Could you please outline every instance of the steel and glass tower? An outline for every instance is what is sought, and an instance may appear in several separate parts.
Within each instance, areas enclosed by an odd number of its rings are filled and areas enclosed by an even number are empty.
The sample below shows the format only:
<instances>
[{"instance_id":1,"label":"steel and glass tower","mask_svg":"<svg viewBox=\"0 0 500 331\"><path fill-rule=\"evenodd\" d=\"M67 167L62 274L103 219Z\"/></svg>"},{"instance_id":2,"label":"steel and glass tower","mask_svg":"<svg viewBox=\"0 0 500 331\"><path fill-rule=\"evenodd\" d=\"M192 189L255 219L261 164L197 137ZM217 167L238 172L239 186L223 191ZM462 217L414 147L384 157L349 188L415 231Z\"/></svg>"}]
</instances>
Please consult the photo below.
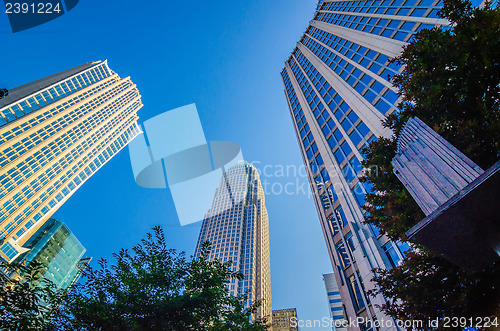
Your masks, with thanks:
<instances>
[{"instance_id":1,"label":"steel and glass tower","mask_svg":"<svg viewBox=\"0 0 500 331\"><path fill-rule=\"evenodd\" d=\"M18 259L23 263L29 264L36 262L40 264L42 268L40 269L41 277L39 281L43 279L51 281L58 289L66 289L74 283L79 276L81 272L90 262L90 258L82 258L86 251L85 248L67 226L63 223L55 219L49 219L34 235L33 234L24 246L30 250Z\"/></svg>"},{"instance_id":2,"label":"steel and glass tower","mask_svg":"<svg viewBox=\"0 0 500 331\"><path fill-rule=\"evenodd\" d=\"M109 68L106 61L99 61L85 64L9 90L9 95L0 100L0 256L10 262L28 250L23 245L77 189L103 165L133 139L141 131L137 125L137 112L142 106L141 97L138 90L129 77L121 78Z\"/></svg>"},{"instance_id":3,"label":"steel and glass tower","mask_svg":"<svg viewBox=\"0 0 500 331\"><path fill-rule=\"evenodd\" d=\"M364 193L370 189L359 182L358 177L362 169L361 162L363 158L361 151L369 142L381 136L388 137L392 134L389 129L383 127L382 122L395 108L399 98L396 90L389 81L389 77L399 72L402 68L389 60L401 53L403 47L417 31L438 25L447 25L447 21L437 17L440 6L437 0L388 0L328 1L319 2L312 21L285 64L282 74L286 96L303 159L308 171L308 175L340 294L349 318L363 317L370 321L388 319L375 305L384 303L384 297L369 298L365 293L372 288L373 268L391 268L403 257L405 246L389 241L374 228L363 224ZM367 324L360 329L370 329Z\"/></svg>"},{"instance_id":4,"label":"steel and glass tower","mask_svg":"<svg viewBox=\"0 0 500 331\"><path fill-rule=\"evenodd\" d=\"M252 165L245 163L240 163L225 172L215 193L211 209L207 212L204 218L194 256L199 257L201 253L201 247L204 242L210 242L212 249L209 256L210 261L216 259L222 262L232 261L232 270L244 274L244 280L233 279L228 286L232 295L248 294L247 307L254 301L260 300L262 304L258 309L255 317L265 317L270 323L272 318L269 237L269 226L264 193L257 170Z\"/></svg>"}]
</instances>

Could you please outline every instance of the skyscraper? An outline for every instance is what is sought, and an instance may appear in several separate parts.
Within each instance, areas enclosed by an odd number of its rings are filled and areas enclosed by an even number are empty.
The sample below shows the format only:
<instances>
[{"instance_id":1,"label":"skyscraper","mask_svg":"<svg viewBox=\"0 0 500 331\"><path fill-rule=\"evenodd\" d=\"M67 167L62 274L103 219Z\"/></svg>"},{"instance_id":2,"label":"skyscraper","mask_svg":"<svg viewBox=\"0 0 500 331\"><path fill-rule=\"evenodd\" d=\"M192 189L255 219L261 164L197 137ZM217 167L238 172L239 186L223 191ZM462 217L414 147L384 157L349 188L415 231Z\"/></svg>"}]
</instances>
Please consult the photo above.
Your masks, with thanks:
<instances>
[{"instance_id":1,"label":"skyscraper","mask_svg":"<svg viewBox=\"0 0 500 331\"><path fill-rule=\"evenodd\" d=\"M293 318L297 319L297 310L294 308L287 309L281 309L272 311L273 331L298 331L298 326L296 326L297 320L294 321Z\"/></svg>"},{"instance_id":2,"label":"skyscraper","mask_svg":"<svg viewBox=\"0 0 500 331\"><path fill-rule=\"evenodd\" d=\"M343 311L344 310L339 290L336 281L335 277L333 273L325 274L324 273L323 278L327 294L331 317L334 326L334 330L339 331L345 331L346 327L343 326L342 321L345 319Z\"/></svg>"},{"instance_id":3,"label":"skyscraper","mask_svg":"<svg viewBox=\"0 0 500 331\"><path fill-rule=\"evenodd\" d=\"M401 53L403 47L418 30L449 23L437 16L440 6L437 0L392 0L320 1L312 21L285 64L282 74L286 96L316 205L340 294L349 318L363 317L368 321L389 320L376 306L385 303L381 295L370 299L364 291L374 288L372 268L392 268L404 256L405 245L391 242L375 228L364 224L363 206L365 192L371 189L358 181L363 157L360 151L370 142L380 136L388 137L392 134L381 122L394 110L399 98L396 90L389 81L389 76L399 73L401 66L389 60ZM368 325L360 325L360 329L370 329Z\"/></svg>"},{"instance_id":4,"label":"skyscraper","mask_svg":"<svg viewBox=\"0 0 500 331\"><path fill-rule=\"evenodd\" d=\"M237 271L244 275L244 280L233 279L229 285L231 295L249 294L247 306L253 301L260 300L262 304L258 309L255 317L265 317L270 323L272 311L271 300L269 233L268 217L266 209L264 193L257 170L251 165L247 163L239 163L225 172L215 193L211 209L207 212L203 221L194 256L199 257L201 253L201 247L204 242L210 242L212 246L209 258L211 260L217 259L223 262L232 261L232 270Z\"/></svg>"},{"instance_id":5,"label":"skyscraper","mask_svg":"<svg viewBox=\"0 0 500 331\"><path fill-rule=\"evenodd\" d=\"M50 281L59 289L65 289L72 285L79 275L81 270L88 264L89 259L83 259L86 250L76 237L65 224L55 219L49 219L36 233L29 238L24 247L31 249L20 258L21 261L27 264L35 262L39 263L43 266L41 279L45 279Z\"/></svg>"},{"instance_id":6,"label":"skyscraper","mask_svg":"<svg viewBox=\"0 0 500 331\"><path fill-rule=\"evenodd\" d=\"M28 250L23 245L81 185L140 132L137 122L137 112L142 106L141 98L138 90L129 77L121 78L109 68L106 60L84 64L21 86L11 89L8 96L0 100L0 256L10 262Z\"/></svg>"}]
</instances>

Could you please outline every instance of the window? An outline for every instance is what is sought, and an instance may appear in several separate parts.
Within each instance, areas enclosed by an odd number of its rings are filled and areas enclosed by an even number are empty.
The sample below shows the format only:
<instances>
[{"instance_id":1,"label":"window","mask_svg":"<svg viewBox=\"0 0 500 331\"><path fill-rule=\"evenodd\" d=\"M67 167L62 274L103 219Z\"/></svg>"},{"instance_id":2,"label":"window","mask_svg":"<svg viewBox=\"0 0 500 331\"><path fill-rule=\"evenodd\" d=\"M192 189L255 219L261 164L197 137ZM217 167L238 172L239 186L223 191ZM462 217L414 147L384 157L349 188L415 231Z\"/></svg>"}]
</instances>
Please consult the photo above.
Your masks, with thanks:
<instances>
[{"instance_id":1,"label":"window","mask_svg":"<svg viewBox=\"0 0 500 331\"><path fill-rule=\"evenodd\" d=\"M403 242L398 242L397 245L402 256L405 257L405 254L410 248L408 244L409 243Z\"/></svg>"},{"instance_id":2,"label":"window","mask_svg":"<svg viewBox=\"0 0 500 331\"><path fill-rule=\"evenodd\" d=\"M339 148L334 152L334 156L337 161L339 165L345 160L345 156L343 154L341 149Z\"/></svg>"},{"instance_id":3,"label":"window","mask_svg":"<svg viewBox=\"0 0 500 331\"><path fill-rule=\"evenodd\" d=\"M328 219L328 222L330 226L331 230L331 231L334 237L337 233L341 232L340 231L339 228L334 217L332 216L331 215Z\"/></svg>"},{"instance_id":4,"label":"window","mask_svg":"<svg viewBox=\"0 0 500 331\"><path fill-rule=\"evenodd\" d=\"M380 235L380 229L374 225L373 224L369 224L369 226L371 230L375 237L379 237Z\"/></svg>"},{"instance_id":5,"label":"window","mask_svg":"<svg viewBox=\"0 0 500 331\"><path fill-rule=\"evenodd\" d=\"M338 254L340 263L341 263L341 266L345 269L350 266L350 261L349 256L344 245L342 241L337 244L336 245L336 250Z\"/></svg>"},{"instance_id":6,"label":"window","mask_svg":"<svg viewBox=\"0 0 500 331\"><path fill-rule=\"evenodd\" d=\"M337 207L339 208L335 209L335 213L338 221L342 229L347 223L347 221L344 213L342 207Z\"/></svg>"},{"instance_id":7,"label":"window","mask_svg":"<svg viewBox=\"0 0 500 331\"><path fill-rule=\"evenodd\" d=\"M334 131L333 134L338 142L339 141L343 138L342 132L341 134L340 129L339 131L338 129Z\"/></svg>"},{"instance_id":8,"label":"window","mask_svg":"<svg viewBox=\"0 0 500 331\"><path fill-rule=\"evenodd\" d=\"M351 275L348 279L349 286L349 290L352 298L352 300L355 306L356 310L360 311L359 310L365 307L365 304L362 295L360 287L357 281L356 280L354 275Z\"/></svg>"},{"instance_id":9,"label":"window","mask_svg":"<svg viewBox=\"0 0 500 331\"><path fill-rule=\"evenodd\" d=\"M392 242L388 242L382 247L389 261L392 268L396 267L400 263L401 259L398 254L395 248L394 247Z\"/></svg>"},{"instance_id":10,"label":"window","mask_svg":"<svg viewBox=\"0 0 500 331\"><path fill-rule=\"evenodd\" d=\"M347 157L352 151L352 150L349 146L347 142L348 141L344 141L340 146L341 148L344 152Z\"/></svg>"},{"instance_id":11,"label":"window","mask_svg":"<svg viewBox=\"0 0 500 331\"><path fill-rule=\"evenodd\" d=\"M321 171L322 179L323 177L323 182L326 183L330 180L330 177L327 170L325 169L327 168L323 168Z\"/></svg>"},{"instance_id":12,"label":"window","mask_svg":"<svg viewBox=\"0 0 500 331\"><path fill-rule=\"evenodd\" d=\"M358 183L352 190L354 194L356 199L360 206L363 206L366 202L365 192L364 191L361 185L361 184Z\"/></svg>"},{"instance_id":13,"label":"window","mask_svg":"<svg viewBox=\"0 0 500 331\"><path fill-rule=\"evenodd\" d=\"M18 253L14 248L9 242L6 242L0 249L11 261Z\"/></svg>"},{"instance_id":14,"label":"window","mask_svg":"<svg viewBox=\"0 0 500 331\"><path fill-rule=\"evenodd\" d=\"M352 255L355 249L354 246L353 237L352 232L350 232L345 236L345 240L347 244L352 257Z\"/></svg>"},{"instance_id":15,"label":"window","mask_svg":"<svg viewBox=\"0 0 500 331\"><path fill-rule=\"evenodd\" d=\"M354 130L350 135L349 133L349 137L354 145L354 146L358 146L358 145L362 140L362 139L358 132Z\"/></svg>"},{"instance_id":16,"label":"window","mask_svg":"<svg viewBox=\"0 0 500 331\"><path fill-rule=\"evenodd\" d=\"M353 168L356 174L359 174L363 169L363 167L360 162L355 155L350 161L351 165Z\"/></svg>"}]
</instances>

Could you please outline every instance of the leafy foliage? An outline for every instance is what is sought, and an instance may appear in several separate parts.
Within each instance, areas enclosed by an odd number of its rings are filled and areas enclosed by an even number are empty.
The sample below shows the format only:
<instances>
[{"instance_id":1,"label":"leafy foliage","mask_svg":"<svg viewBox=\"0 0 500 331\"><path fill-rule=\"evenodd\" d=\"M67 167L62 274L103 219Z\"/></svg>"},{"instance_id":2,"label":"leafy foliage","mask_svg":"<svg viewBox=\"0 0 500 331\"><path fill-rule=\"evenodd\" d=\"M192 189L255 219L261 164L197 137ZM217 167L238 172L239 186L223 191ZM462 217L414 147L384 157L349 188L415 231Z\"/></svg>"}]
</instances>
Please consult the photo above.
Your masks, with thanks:
<instances>
[{"instance_id":1,"label":"leafy foliage","mask_svg":"<svg viewBox=\"0 0 500 331\"><path fill-rule=\"evenodd\" d=\"M377 275L374 280L380 289L370 293L381 293L388 299L383 309L388 315L403 321L420 321L427 322L446 317L462 317L466 318L477 317L498 316L500 313L499 306L494 304L500 296L500 264L496 263L486 270L473 274L462 271L452 264L438 256L427 251L409 252L403 265L389 270L377 270ZM431 325L424 325L425 330L431 329ZM442 323L438 329L450 329L444 327Z\"/></svg>"},{"instance_id":2,"label":"leafy foliage","mask_svg":"<svg viewBox=\"0 0 500 331\"><path fill-rule=\"evenodd\" d=\"M392 238L406 239L403 233L423 218L423 214L414 201L393 173L391 162L396 152L396 142L399 133L408 119L417 116L452 144L485 169L497 161L500 150L500 7L473 8L468 0L446 0L441 15L456 24L453 28L422 30L414 36L412 42L404 48L403 54L394 60L404 65L404 70L393 78L394 85L399 88L402 99L399 112L392 113L383 124L391 128L396 134L390 139L382 139L372 142L365 151L366 157L363 165L372 167L376 164L376 172L364 176L362 181L373 184L373 191L367 195L367 200L371 206L366 209L370 215L366 221L378 226Z\"/></svg>"},{"instance_id":3,"label":"leafy foliage","mask_svg":"<svg viewBox=\"0 0 500 331\"><path fill-rule=\"evenodd\" d=\"M155 227L151 233L130 251L124 249L115 254L116 264L109 266L106 260L100 259L98 269L89 268L83 273L86 281L76 286L61 309L61 313L52 323L53 328L73 330L266 330L263 321L250 322L252 314L256 312L258 302L249 308L245 308L246 296L232 297L226 287L232 279L241 279L242 275L230 270L231 262L208 261L210 246L206 242L200 258L188 261L184 254L168 248L163 231L160 227Z\"/></svg>"},{"instance_id":4,"label":"leafy foliage","mask_svg":"<svg viewBox=\"0 0 500 331\"><path fill-rule=\"evenodd\" d=\"M500 149L500 8L488 5L484 8L474 8L468 0L445 0L441 15L453 23L451 27L422 30L414 36L412 42L404 48L402 55L395 60L404 66L403 72L393 78L394 85L399 88L402 99L399 112L392 113L383 124L394 131L395 135L391 139L381 138L373 143L364 151L366 158L363 164L373 170L363 176L362 181L371 184L372 190L366 197L368 204L366 222L377 226L391 238L406 240L405 232L425 217L411 196L394 174L391 162L396 153L398 135L409 118L417 116L485 170L498 160ZM378 275L374 280L380 288L371 294L382 293L389 301L382 308L390 316L404 320L448 316L486 316L490 314L500 314L500 295L499 291L500 267L497 262L486 270L473 274L456 267L440 257L423 249L408 254L402 265L391 270L378 270Z\"/></svg>"},{"instance_id":5,"label":"leafy foliage","mask_svg":"<svg viewBox=\"0 0 500 331\"><path fill-rule=\"evenodd\" d=\"M44 267L37 263L32 263L27 266L15 263L9 264L5 262L0 262L0 297L0 330L43 330L46 324L56 313L66 294L66 291L57 289L53 283L47 280L40 280L41 276L40 270ZM18 275L23 274L22 278Z\"/></svg>"}]
</instances>

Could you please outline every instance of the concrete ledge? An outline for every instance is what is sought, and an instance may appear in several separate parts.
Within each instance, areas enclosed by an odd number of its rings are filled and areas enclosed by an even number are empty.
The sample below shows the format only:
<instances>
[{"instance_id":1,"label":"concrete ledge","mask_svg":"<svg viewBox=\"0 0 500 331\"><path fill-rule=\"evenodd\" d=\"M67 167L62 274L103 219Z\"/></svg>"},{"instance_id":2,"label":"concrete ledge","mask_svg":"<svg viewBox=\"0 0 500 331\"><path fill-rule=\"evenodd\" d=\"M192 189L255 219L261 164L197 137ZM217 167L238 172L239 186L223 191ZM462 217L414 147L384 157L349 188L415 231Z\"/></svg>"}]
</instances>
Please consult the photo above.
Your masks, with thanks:
<instances>
[{"instance_id":1,"label":"concrete ledge","mask_svg":"<svg viewBox=\"0 0 500 331\"><path fill-rule=\"evenodd\" d=\"M465 187L423 220L406 232L407 237L412 241L422 245L438 253L451 262L461 267L471 270L480 270L500 259L500 160Z\"/></svg>"}]
</instances>

